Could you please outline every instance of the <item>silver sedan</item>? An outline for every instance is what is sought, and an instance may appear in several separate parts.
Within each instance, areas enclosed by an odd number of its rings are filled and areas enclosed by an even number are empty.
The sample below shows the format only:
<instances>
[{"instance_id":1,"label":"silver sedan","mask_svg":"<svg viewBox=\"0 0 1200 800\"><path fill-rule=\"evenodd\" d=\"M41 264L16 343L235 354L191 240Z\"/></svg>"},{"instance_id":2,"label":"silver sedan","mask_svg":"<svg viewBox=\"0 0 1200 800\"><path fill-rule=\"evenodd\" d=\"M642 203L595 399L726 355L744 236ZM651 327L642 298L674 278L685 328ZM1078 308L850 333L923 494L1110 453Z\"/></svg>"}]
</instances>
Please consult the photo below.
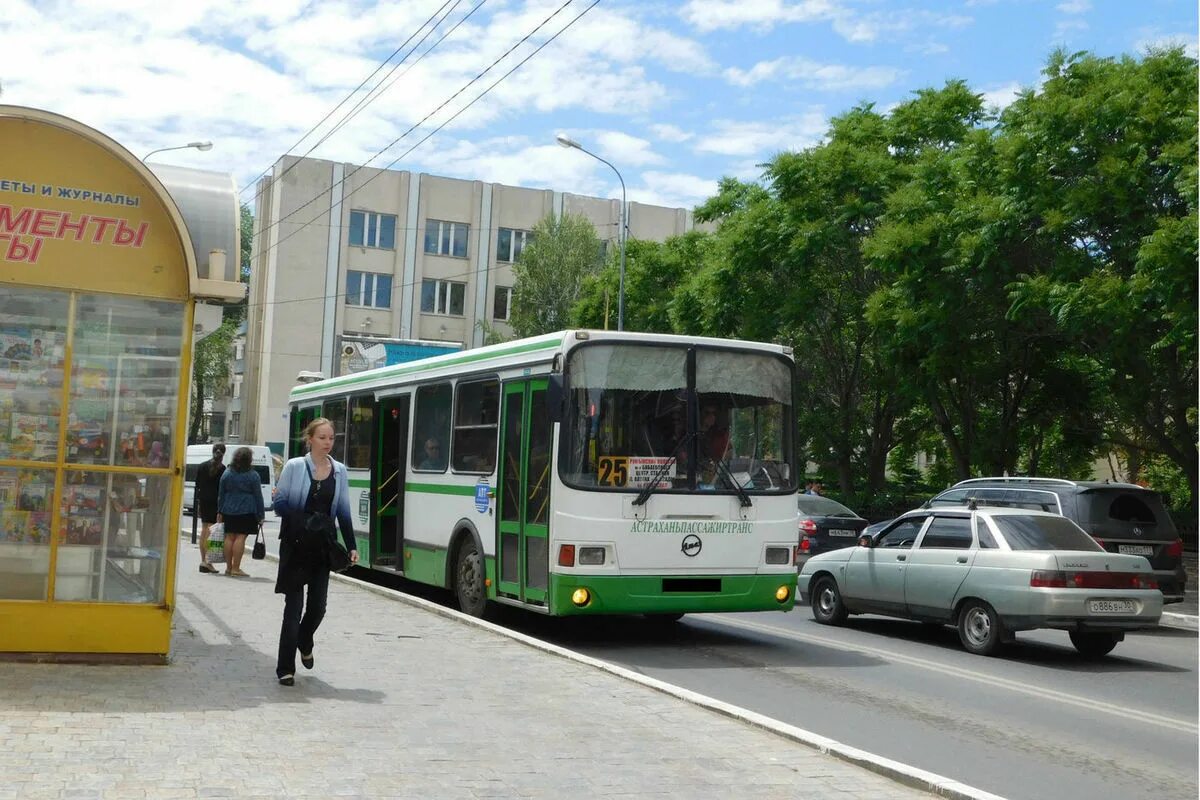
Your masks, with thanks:
<instances>
[{"instance_id":1,"label":"silver sedan","mask_svg":"<svg viewBox=\"0 0 1200 800\"><path fill-rule=\"evenodd\" d=\"M1066 630L1078 652L1095 658L1109 653L1128 631L1156 627L1164 602L1146 558L1106 552L1072 521L1058 515L1022 509L943 507L908 512L874 535L861 536L858 546L821 554L806 561L799 575L799 597L811 603L814 619L823 624L840 625L850 614L871 613L956 626L963 646L974 654L991 655L1018 631L1045 628Z\"/></svg>"}]
</instances>

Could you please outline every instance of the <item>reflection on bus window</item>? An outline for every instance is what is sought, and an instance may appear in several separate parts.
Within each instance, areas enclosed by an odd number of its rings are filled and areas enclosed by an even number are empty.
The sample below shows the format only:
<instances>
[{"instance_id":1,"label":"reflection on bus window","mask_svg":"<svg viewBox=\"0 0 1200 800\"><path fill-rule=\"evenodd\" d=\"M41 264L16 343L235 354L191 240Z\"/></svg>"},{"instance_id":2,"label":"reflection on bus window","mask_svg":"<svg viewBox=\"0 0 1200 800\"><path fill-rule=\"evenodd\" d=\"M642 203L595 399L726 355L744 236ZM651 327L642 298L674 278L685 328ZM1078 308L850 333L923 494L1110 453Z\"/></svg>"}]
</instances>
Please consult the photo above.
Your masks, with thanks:
<instances>
[{"instance_id":1,"label":"reflection on bus window","mask_svg":"<svg viewBox=\"0 0 1200 800\"><path fill-rule=\"evenodd\" d=\"M322 415L332 423L335 433L335 442L330 454L335 460L345 463L346 425L346 399L328 400L324 403Z\"/></svg>"},{"instance_id":2,"label":"reflection on bus window","mask_svg":"<svg viewBox=\"0 0 1200 800\"><path fill-rule=\"evenodd\" d=\"M458 383L453 440L453 468L457 471L490 474L495 466L498 420L499 384L496 380Z\"/></svg>"}]
</instances>

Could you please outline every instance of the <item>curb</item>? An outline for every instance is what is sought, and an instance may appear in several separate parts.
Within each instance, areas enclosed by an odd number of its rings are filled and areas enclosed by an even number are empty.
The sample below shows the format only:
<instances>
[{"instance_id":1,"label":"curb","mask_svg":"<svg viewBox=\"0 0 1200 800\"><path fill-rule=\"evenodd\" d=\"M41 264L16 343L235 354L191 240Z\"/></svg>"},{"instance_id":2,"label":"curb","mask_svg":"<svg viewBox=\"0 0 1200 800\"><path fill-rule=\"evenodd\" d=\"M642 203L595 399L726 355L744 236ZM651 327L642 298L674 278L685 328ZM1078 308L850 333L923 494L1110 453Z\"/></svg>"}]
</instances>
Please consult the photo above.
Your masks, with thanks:
<instances>
[{"instance_id":1,"label":"curb","mask_svg":"<svg viewBox=\"0 0 1200 800\"><path fill-rule=\"evenodd\" d=\"M1176 628L1195 631L1200 630L1200 616L1169 612L1164 611L1161 616L1159 626L1164 627Z\"/></svg>"},{"instance_id":2,"label":"curb","mask_svg":"<svg viewBox=\"0 0 1200 800\"><path fill-rule=\"evenodd\" d=\"M737 706L632 671L617 665L572 651L414 596L333 572L330 578L382 596L408 604L453 620L501 635L543 652L592 667L780 736L893 780L901 784L954 800L1005 800L1000 796L975 788L946 777L876 755ZM277 556L268 552L268 560L277 561Z\"/></svg>"}]
</instances>

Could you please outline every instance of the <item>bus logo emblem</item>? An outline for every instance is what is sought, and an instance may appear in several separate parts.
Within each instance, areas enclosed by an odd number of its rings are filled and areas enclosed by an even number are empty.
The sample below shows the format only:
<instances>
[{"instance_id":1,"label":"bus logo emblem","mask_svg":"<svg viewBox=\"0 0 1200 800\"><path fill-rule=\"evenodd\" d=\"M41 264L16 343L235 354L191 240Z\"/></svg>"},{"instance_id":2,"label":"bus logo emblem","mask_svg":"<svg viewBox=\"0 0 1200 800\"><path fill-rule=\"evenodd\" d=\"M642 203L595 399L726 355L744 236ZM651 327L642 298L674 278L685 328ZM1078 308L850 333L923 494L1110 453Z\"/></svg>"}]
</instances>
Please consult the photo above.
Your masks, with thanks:
<instances>
[{"instance_id":1,"label":"bus logo emblem","mask_svg":"<svg viewBox=\"0 0 1200 800\"><path fill-rule=\"evenodd\" d=\"M693 557L699 554L702 549L702 542L700 538L693 534L691 534L682 539L681 552L688 557Z\"/></svg>"}]
</instances>

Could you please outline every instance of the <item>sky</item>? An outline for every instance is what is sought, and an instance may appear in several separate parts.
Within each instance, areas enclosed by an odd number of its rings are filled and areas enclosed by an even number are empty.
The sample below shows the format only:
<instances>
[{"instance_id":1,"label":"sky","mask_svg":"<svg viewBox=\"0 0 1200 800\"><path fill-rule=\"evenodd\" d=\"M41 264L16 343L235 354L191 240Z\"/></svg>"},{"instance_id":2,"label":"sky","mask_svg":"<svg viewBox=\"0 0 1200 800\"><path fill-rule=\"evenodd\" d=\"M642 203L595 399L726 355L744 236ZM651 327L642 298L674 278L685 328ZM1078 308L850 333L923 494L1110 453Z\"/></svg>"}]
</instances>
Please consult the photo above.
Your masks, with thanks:
<instances>
[{"instance_id":1,"label":"sky","mask_svg":"<svg viewBox=\"0 0 1200 800\"><path fill-rule=\"evenodd\" d=\"M631 201L690 208L710 197L722 175L757 181L763 164L779 152L818 145L831 118L865 102L885 112L921 89L961 78L990 104L1003 108L1022 88L1037 88L1046 59L1056 47L1114 57L1180 43L1197 56L1196 0L645 0L318 0L3 0L0 4L0 103L37 107L78 119L115 139L140 158L153 149L212 140L211 151L179 150L157 154L152 160L232 173L252 207L256 181L283 153L599 196L621 197L617 174L602 162L554 143L561 132L613 164L623 178Z\"/></svg>"}]
</instances>

